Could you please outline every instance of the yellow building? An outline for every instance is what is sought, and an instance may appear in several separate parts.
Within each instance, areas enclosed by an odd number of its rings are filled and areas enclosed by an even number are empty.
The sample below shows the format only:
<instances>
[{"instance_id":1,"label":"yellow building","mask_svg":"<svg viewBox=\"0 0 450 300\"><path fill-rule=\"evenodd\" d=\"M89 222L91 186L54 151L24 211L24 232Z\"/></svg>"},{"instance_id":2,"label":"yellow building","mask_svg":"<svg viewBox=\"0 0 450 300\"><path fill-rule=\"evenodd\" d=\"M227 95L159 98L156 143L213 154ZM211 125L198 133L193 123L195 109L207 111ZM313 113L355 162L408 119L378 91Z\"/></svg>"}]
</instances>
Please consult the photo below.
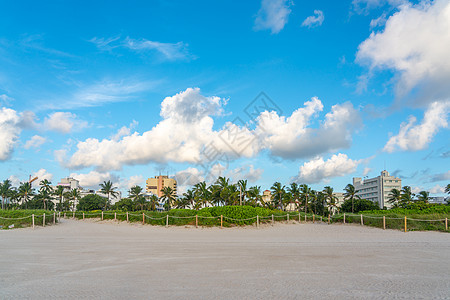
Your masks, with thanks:
<instances>
[{"instance_id":1,"label":"yellow building","mask_svg":"<svg viewBox=\"0 0 450 300\"><path fill-rule=\"evenodd\" d=\"M176 180L167 176L166 176L158 175L160 176L156 176L153 178L148 178L146 182L146 192L148 193L152 193L157 196L161 198L162 194L161 190L165 187L170 187L174 190L174 194L176 197L177 193L177 184Z\"/></svg>"}]
</instances>

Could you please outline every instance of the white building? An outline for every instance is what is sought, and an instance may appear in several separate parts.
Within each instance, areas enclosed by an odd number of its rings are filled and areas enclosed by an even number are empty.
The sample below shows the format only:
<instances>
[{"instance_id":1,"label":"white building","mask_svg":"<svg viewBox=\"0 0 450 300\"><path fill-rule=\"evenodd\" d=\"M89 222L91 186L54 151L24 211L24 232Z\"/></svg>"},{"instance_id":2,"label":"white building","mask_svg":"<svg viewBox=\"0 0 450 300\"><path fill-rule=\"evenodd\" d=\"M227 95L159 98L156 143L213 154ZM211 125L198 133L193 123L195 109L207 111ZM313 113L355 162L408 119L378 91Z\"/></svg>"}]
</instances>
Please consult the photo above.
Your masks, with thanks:
<instances>
[{"instance_id":1,"label":"white building","mask_svg":"<svg viewBox=\"0 0 450 300\"><path fill-rule=\"evenodd\" d=\"M392 207L387 201L390 193L392 189L396 189L401 190L401 179L397 177L391 176L386 170L382 171L380 176L363 180L359 177L353 179L353 184L357 193L360 198L370 200L374 202L378 203L380 208L387 207Z\"/></svg>"}]
</instances>

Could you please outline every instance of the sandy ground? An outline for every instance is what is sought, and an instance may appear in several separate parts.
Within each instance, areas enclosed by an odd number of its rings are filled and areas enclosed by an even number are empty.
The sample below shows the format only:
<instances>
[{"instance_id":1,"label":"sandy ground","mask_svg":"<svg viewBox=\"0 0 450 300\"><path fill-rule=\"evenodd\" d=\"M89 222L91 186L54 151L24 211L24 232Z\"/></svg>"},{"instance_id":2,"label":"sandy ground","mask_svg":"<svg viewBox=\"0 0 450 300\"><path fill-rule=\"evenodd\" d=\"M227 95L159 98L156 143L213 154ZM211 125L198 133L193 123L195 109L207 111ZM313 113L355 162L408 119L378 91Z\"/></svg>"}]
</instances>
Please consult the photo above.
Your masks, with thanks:
<instances>
[{"instance_id":1,"label":"sandy ground","mask_svg":"<svg viewBox=\"0 0 450 300\"><path fill-rule=\"evenodd\" d=\"M41 299L45 298L98 299L148 298L159 299L305 299L318 298L345 299L450 299L450 234L434 232L404 232L351 225L302 224L280 224L273 226L219 229L215 228L155 227L155 226L88 220L82 221L62 220L61 224L43 228L0 231L0 299Z\"/></svg>"}]
</instances>

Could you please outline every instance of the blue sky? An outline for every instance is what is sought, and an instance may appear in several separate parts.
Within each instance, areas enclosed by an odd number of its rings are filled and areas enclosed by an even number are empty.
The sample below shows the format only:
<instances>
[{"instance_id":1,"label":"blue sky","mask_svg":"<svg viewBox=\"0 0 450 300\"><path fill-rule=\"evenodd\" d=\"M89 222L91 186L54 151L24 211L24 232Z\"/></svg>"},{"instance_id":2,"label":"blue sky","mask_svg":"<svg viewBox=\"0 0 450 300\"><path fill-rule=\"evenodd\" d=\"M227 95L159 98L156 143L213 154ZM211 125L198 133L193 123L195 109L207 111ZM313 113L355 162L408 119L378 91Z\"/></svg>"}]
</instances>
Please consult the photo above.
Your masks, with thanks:
<instances>
[{"instance_id":1,"label":"blue sky","mask_svg":"<svg viewBox=\"0 0 450 300\"><path fill-rule=\"evenodd\" d=\"M112 180L124 191L134 184L144 185L145 179L162 173L176 176L183 189L200 180L212 181L218 176L229 176L234 180L249 179L250 184L268 188L276 181L307 183L317 190L328 184L340 192L353 177L376 176L385 168L418 191L427 189L434 195L442 195L444 186L450 181L450 143L448 125L450 106L450 59L449 1L358 0L348 1L264 1L107 1L45 1L18 1L2 4L0 11L0 126L1 130L0 161L1 180L9 178L17 184L32 175L49 179L55 184L63 177L71 175L80 180L84 187L96 187L105 180ZM255 115L245 114L256 105L259 109Z\"/></svg>"}]
</instances>

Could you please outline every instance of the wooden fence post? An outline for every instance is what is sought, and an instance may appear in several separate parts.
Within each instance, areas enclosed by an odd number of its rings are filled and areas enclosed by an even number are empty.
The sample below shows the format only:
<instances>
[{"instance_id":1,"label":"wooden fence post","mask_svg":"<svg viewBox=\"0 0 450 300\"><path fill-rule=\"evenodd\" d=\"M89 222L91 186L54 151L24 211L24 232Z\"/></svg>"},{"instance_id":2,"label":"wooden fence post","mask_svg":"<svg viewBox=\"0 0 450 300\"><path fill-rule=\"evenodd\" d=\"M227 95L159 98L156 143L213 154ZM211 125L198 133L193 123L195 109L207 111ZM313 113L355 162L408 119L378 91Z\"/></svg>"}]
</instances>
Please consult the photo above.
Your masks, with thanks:
<instances>
[{"instance_id":1,"label":"wooden fence post","mask_svg":"<svg viewBox=\"0 0 450 300\"><path fill-rule=\"evenodd\" d=\"M56 214L54 211L53 218L53 224L56 224Z\"/></svg>"},{"instance_id":2,"label":"wooden fence post","mask_svg":"<svg viewBox=\"0 0 450 300\"><path fill-rule=\"evenodd\" d=\"M166 218L166 227L168 227L169 223L169 216L167 213Z\"/></svg>"},{"instance_id":3,"label":"wooden fence post","mask_svg":"<svg viewBox=\"0 0 450 300\"><path fill-rule=\"evenodd\" d=\"M196 222L195 225L196 223L196 228L198 228L198 215L196 215Z\"/></svg>"},{"instance_id":4,"label":"wooden fence post","mask_svg":"<svg viewBox=\"0 0 450 300\"><path fill-rule=\"evenodd\" d=\"M274 226L274 215L272 213L272 226Z\"/></svg>"},{"instance_id":5,"label":"wooden fence post","mask_svg":"<svg viewBox=\"0 0 450 300\"><path fill-rule=\"evenodd\" d=\"M301 223L301 215L299 211L298 222Z\"/></svg>"},{"instance_id":6,"label":"wooden fence post","mask_svg":"<svg viewBox=\"0 0 450 300\"><path fill-rule=\"evenodd\" d=\"M257 229L259 226L259 215L257 215Z\"/></svg>"},{"instance_id":7,"label":"wooden fence post","mask_svg":"<svg viewBox=\"0 0 450 300\"><path fill-rule=\"evenodd\" d=\"M383 217L383 228L385 231L386 227L386 220L384 215Z\"/></svg>"},{"instance_id":8,"label":"wooden fence post","mask_svg":"<svg viewBox=\"0 0 450 300\"><path fill-rule=\"evenodd\" d=\"M127 210L126 215L126 219L128 223L129 221L129 214Z\"/></svg>"},{"instance_id":9,"label":"wooden fence post","mask_svg":"<svg viewBox=\"0 0 450 300\"><path fill-rule=\"evenodd\" d=\"M35 226L35 221L34 214L32 214L32 227L34 230Z\"/></svg>"},{"instance_id":10,"label":"wooden fence post","mask_svg":"<svg viewBox=\"0 0 450 300\"><path fill-rule=\"evenodd\" d=\"M104 212L102 210L101 217L102 222L104 218Z\"/></svg>"},{"instance_id":11,"label":"wooden fence post","mask_svg":"<svg viewBox=\"0 0 450 300\"><path fill-rule=\"evenodd\" d=\"M445 229L448 230L448 218L445 218Z\"/></svg>"},{"instance_id":12,"label":"wooden fence post","mask_svg":"<svg viewBox=\"0 0 450 300\"><path fill-rule=\"evenodd\" d=\"M343 224L347 223L346 222L346 215L344 212L343 220Z\"/></svg>"},{"instance_id":13,"label":"wooden fence post","mask_svg":"<svg viewBox=\"0 0 450 300\"><path fill-rule=\"evenodd\" d=\"M116 220L116 211L114 214L114 220Z\"/></svg>"},{"instance_id":14,"label":"wooden fence post","mask_svg":"<svg viewBox=\"0 0 450 300\"><path fill-rule=\"evenodd\" d=\"M289 212L287 215L287 222L289 222Z\"/></svg>"},{"instance_id":15,"label":"wooden fence post","mask_svg":"<svg viewBox=\"0 0 450 300\"><path fill-rule=\"evenodd\" d=\"M145 223L145 215L143 211L142 216L142 222L144 226Z\"/></svg>"},{"instance_id":16,"label":"wooden fence post","mask_svg":"<svg viewBox=\"0 0 450 300\"><path fill-rule=\"evenodd\" d=\"M85 213L83 211L83 221L85 218Z\"/></svg>"},{"instance_id":17,"label":"wooden fence post","mask_svg":"<svg viewBox=\"0 0 450 300\"><path fill-rule=\"evenodd\" d=\"M307 221L307 213L305 211L305 224Z\"/></svg>"},{"instance_id":18,"label":"wooden fence post","mask_svg":"<svg viewBox=\"0 0 450 300\"><path fill-rule=\"evenodd\" d=\"M75 219L75 210L73 213L73 219Z\"/></svg>"},{"instance_id":19,"label":"wooden fence post","mask_svg":"<svg viewBox=\"0 0 450 300\"><path fill-rule=\"evenodd\" d=\"M406 234L407 230L407 218L405 215L404 220L404 231Z\"/></svg>"},{"instance_id":20,"label":"wooden fence post","mask_svg":"<svg viewBox=\"0 0 450 300\"><path fill-rule=\"evenodd\" d=\"M66 217L66 213L64 213L64 220Z\"/></svg>"},{"instance_id":21,"label":"wooden fence post","mask_svg":"<svg viewBox=\"0 0 450 300\"><path fill-rule=\"evenodd\" d=\"M328 224L330 224L330 213L328 216Z\"/></svg>"},{"instance_id":22,"label":"wooden fence post","mask_svg":"<svg viewBox=\"0 0 450 300\"><path fill-rule=\"evenodd\" d=\"M361 221L361 225L364 225L363 220L363 215L362 214L360 215Z\"/></svg>"},{"instance_id":23,"label":"wooden fence post","mask_svg":"<svg viewBox=\"0 0 450 300\"><path fill-rule=\"evenodd\" d=\"M313 214L313 223L315 223L315 214Z\"/></svg>"},{"instance_id":24,"label":"wooden fence post","mask_svg":"<svg viewBox=\"0 0 450 300\"><path fill-rule=\"evenodd\" d=\"M43 227L45 227L45 212L43 215Z\"/></svg>"},{"instance_id":25,"label":"wooden fence post","mask_svg":"<svg viewBox=\"0 0 450 300\"><path fill-rule=\"evenodd\" d=\"M223 216L222 214L220 218L221 222L221 230L223 227Z\"/></svg>"}]
</instances>

